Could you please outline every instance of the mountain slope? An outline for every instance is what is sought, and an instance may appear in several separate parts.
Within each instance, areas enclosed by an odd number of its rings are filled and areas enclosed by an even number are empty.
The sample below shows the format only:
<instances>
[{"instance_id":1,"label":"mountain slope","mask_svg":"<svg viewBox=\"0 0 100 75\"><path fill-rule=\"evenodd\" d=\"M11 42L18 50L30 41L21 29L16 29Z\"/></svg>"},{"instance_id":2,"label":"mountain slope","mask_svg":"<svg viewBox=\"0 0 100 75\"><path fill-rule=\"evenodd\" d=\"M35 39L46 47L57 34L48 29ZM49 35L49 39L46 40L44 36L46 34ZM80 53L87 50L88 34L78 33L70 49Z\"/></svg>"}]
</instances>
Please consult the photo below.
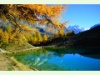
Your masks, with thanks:
<instances>
[{"instance_id":1,"label":"mountain slope","mask_svg":"<svg viewBox=\"0 0 100 75\"><path fill-rule=\"evenodd\" d=\"M64 37L55 38L47 42L45 45L51 45L49 46L53 45L60 46L64 46L69 47L67 46L74 47L78 47L79 48L80 47L87 48L100 49L100 26L94 28L80 33L72 36L68 36Z\"/></svg>"},{"instance_id":2,"label":"mountain slope","mask_svg":"<svg viewBox=\"0 0 100 75\"><path fill-rule=\"evenodd\" d=\"M87 47L96 47L94 48L98 47L97 48L99 47L100 49L100 26L98 26L94 28L80 33L75 36L77 37L73 40L73 44L74 46Z\"/></svg>"},{"instance_id":3,"label":"mountain slope","mask_svg":"<svg viewBox=\"0 0 100 75\"><path fill-rule=\"evenodd\" d=\"M74 26L70 25L72 26L68 26L68 30L76 32L74 33L77 34L80 32L86 31L85 30L85 28L83 28L77 25L72 25Z\"/></svg>"},{"instance_id":4,"label":"mountain slope","mask_svg":"<svg viewBox=\"0 0 100 75\"><path fill-rule=\"evenodd\" d=\"M95 24L95 25L90 28L90 29L94 29L95 27L99 27L100 25L100 24Z\"/></svg>"}]
</instances>

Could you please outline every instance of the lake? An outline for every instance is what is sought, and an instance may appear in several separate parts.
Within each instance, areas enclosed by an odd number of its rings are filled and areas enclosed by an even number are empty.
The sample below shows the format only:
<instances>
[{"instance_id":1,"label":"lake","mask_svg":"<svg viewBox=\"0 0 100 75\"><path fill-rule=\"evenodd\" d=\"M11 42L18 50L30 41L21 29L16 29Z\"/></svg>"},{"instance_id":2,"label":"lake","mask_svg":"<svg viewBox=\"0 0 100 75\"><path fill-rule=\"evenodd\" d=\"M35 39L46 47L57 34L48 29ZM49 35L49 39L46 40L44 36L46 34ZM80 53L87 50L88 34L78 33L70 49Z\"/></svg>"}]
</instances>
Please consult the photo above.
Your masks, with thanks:
<instances>
[{"instance_id":1,"label":"lake","mask_svg":"<svg viewBox=\"0 0 100 75\"><path fill-rule=\"evenodd\" d=\"M100 53L95 51L96 52L87 52L89 51L85 49L81 51L80 49L76 50L77 49L73 50L75 49L67 49L69 50L65 49L67 50L63 52L63 49L61 52L57 51L43 50L39 50L32 52L22 53L18 54L14 54L14 57L19 61L31 67L31 68L35 68L39 70L46 71L100 71Z\"/></svg>"}]
</instances>

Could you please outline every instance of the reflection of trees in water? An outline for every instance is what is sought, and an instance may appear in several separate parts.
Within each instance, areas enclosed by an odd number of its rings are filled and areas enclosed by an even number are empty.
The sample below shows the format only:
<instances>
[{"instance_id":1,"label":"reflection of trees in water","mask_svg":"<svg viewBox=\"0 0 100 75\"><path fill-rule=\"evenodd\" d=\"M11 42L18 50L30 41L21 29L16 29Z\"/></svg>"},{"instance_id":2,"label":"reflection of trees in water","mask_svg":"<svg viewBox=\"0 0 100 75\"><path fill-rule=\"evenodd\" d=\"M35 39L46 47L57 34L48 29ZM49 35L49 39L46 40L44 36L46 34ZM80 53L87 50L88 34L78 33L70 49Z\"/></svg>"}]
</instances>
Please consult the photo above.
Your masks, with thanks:
<instances>
[{"instance_id":1,"label":"reflection of trees in water","mask_svg":"<svg viewBox=\"0 0 100 75\"><path fill-rule=\"evenodd\" d=\"M45 59L36 66L38 66L43 64L49 59Z\"/></svg>"},{"instance_id":2,"label":"reflection of trees in water","mask_svg":"<svg viewBox=\"0 0 100 75\"><path fill-rule=\"evenodd\" d=\"M30 66L38 66L42 65L48 61L48 60L56 57L56 56L60 56L60 57L64 55L65 54L59 54L56 52L50 52L46 50L39 50L41 51L36 51L29 55L30 56L25 56L23 60L24 63L29 65Z\"/></svg>"},{"instance_id":3,"label":"reflection of trees in water","mask_svg":"<svg viewBox=\"0 0 100 75\"><path fill-rule=\"evenodd\" d=\"M37 58L35 61L34 65L36 65L40 60L40 58Z\"/></svg>"},{"instance_id":4,"label":"reflection of trees in water","mask_svg":"<svg viewBox=\"0 0 100 75\"><path fill-rule=\"evenodd\" d=\"M86 57L97 59L100 59L100 50L88 49L76 49L71 48L64 50L52 51L55 52L57 56L62 57L66 54L76 54L76 53Z\"/></svg>"},{"instance_id":5,"label":"reflection of trees in water","mask_svg":"<svg viewBox=\"0 0 100 75\"><path fill-rule=\"evenodd\" d=\"M95 50L90 51L92 50L88 50L74 49L68 49L65 51L59 51L61 50L55 51L41 50L37 51L39 50L32 52L34 53L27 54L29 55L17 56L19 57L18 60L19 60L26 64L27 65L29 65L31 67L36 67L37 68L42 67L46 68L44 69L47 70L46 67L47 69L49 65L50 66L51 64L51 69L52 68L56 70L56 68L55 68L56 66L56 64L55 65L53 64L48 63L48 59L49 60L58 56L58 57L62 57L66 54L77 54L75 53L82 55L82 56L96 59L100 59L100 53L98 52L92 52ZM44 68L40 68L41 70ZM53 66L55 66L55 67L52 67Z\"/></svg>"}]
</instances>

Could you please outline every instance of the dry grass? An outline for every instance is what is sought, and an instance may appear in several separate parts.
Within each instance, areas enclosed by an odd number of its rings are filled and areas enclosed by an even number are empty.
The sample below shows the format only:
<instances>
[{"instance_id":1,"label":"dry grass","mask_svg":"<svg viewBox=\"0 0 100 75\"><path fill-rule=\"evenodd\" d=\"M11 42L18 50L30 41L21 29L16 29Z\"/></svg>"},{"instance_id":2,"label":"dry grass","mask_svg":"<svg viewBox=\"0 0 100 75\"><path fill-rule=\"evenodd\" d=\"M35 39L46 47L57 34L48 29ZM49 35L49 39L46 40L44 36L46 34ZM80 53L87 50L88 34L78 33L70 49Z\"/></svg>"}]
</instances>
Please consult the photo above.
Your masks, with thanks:
<instances>
[{"instance_id":1,"label":"dry grass","mask_svg":"<svg viewBox=\"0 0 100 75\"><path fill-rule=\"evenodd\" d=\"M30 48L34 48L34 46L32 46L32 45L28 43L25 43L20 45L18 44L13 44L3 45L1 48L9 52L19 51Z\"/></svg>"},{"instance_id":2,"label":"dry grass","mask_svg":"<svg viewBox=\"0 0 100 75\"><path fill-rule=\"evenodd\" d=\"M38 48L33 48L35 47L27 43L26 43L22 45L16 45L12 44L14 45L9 45L2 47L2 48L8 52L4 53L1 53L0 51L0 71L10 71L8 70L13 71L33 71L37 69L31 69L27 66L19 62L13 57L10 57L6 55L13 54L14 54L22 52L31 51L36 49L40 49Z\"/></svg>"},{"instance_id":3,"label":"dry grass","mask_svg":"<svg viewBox=\"0 0 100 75\"><path fill-rule=\"evenodd\" d=\"M7 56L0 55L0 71L36 71L36 69L31 69L27 66L19 62L13 57L10 58Z\"/></svg>"},{"instance_id":4,"label":"dry grass","mask_svg":"<svg viewBox=\"0 0 100 75\"><path fill-rule=\"evenodd\" d=\"M31 69L27 66L19 62L13 57L10 58L14 65L15 66L16 66L22 71L30 71Z\"/></svg>"},{"instance_id":5,"label":"dry grass","mask_svg":"<svg viewBox=\"0 0 100 75\"><path fill-rule=\"evenodd\" d=\"M14 70L12 63L8 58L9 57L5 57L0 55L0 71L5 71Z\"/></svg>"}]
</instances>

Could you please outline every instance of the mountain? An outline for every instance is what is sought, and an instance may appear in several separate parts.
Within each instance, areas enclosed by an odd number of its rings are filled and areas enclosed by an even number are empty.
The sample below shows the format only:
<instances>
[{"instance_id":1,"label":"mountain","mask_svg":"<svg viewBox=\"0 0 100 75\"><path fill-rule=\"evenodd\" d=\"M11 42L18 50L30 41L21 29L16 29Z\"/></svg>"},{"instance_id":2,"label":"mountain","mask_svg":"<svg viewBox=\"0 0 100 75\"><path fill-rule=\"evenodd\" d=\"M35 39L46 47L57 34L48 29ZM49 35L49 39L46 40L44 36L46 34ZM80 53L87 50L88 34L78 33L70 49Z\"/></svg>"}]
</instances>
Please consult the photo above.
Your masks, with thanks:
<instances>
[{"instance_id":1,"label":"mountain","mask_svg":"<svg viewBox=\"0 0 100 75\"><path fill-rule=\"evenodd\" d=\"M45 34L46 34L52 37L54 35L55 31L56 31L58 30L53 31L52 29L49 30L44 27L45 28L37 26L35 28L39 30L42 35ZM66 28L64 28L64 33L67 33L69 30Z\"/></svg>"},{"instance_id":2,"label":"mountain","mask_svg":"<svg viewBox=\"0 0 100 75\"><path fill-rule=\"evenodd\" d=\"M55 38L47 42L45 45L51 45L49 46L53 45L58 46L73 47L82 48L87 48L96 49L96 51L100 49L100 26L97 26L93 28L92 29L81 32L77 34L71 36L63 37Z\"/></svg>"},{"instance_id":3,"label":"mountain","mask_svg":"<svg viewBox=\"0 0 100 75\"><path fill-rule=\"evenodd\" d=\"M86 29L81 27L77 25L70 25L69 27L68 25L68 30L76 32L74 33L77 34L80 32L82 32L86 30Z\"/></svg>"},{"instance_id":4,"label":"mountain","mask_svg":"<svg viewBox=\"0 0 100 75\"><path fill-rule=\"evenodd\" d=\"M42 35L46 34L50 36L52 36L54 35L50 32L46 31L46 29L38 26L34 26L34 28L36 28L41 34Z\"/></svg>"},{"instance_id":5,"label":"mountain","mask_svg":"<svg viewBox=\"0 0 100 75\"><path fill-rule=\"evenodd\" d=\"M88 47L93 48L99 48L100 50L100 25L96 25L98 26L93 26L91 29L80 33L74 36L76 37L73 39L71 39L73 44L73 46L83 47L87 47L90 48Z\"/></svg>"},{"instance_id":6,"label":"mountain","mask_svg":"<svg viewBox=\"0 0 100 75\"><path fill-rule=\"evenodd\" d=\"M100 24L96 24L89 29L93 29L100 26Z\"/></svg>"},{"instance_id":7,"label":"mountain","mask_svg":"<svg viewBox=\"0 0 100 75\"><path fill-rule=\"evenodd\" d=\"M69 26L66 28L64 28L65 35L68 31L74 31L75 33L76 34L77 34L86 30L88 29L84 28L83 28L77 25L76 25L71 26L73 25ZM40 34L44 34L45 33L51 36L53 35L53 34L52 30L53 32L52 28L51 31L46 30L46 28L44 28L37 26L38 27L34 27L36 28L42 33Z\"/></svg>"}]
</instances>

